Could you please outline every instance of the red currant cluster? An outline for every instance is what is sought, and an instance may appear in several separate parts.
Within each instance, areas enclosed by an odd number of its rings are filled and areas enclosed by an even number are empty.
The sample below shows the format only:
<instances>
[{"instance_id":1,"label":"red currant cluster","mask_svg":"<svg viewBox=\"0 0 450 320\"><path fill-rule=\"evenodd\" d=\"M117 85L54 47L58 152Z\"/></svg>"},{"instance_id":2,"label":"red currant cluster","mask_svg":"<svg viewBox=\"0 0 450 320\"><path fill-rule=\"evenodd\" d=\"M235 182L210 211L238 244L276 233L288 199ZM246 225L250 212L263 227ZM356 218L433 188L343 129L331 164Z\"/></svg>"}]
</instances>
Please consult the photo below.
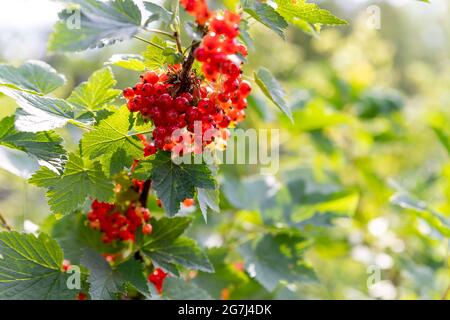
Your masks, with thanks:
<instances>
[{"instance_id":1,"label":"red currant cluster","mask_svg":"<svg viewBox=\"0 0 450 320\"><path fill-rule=\"evenodd\" d=\"M150 234L152 231L152 226L148 222L151 216L149 210L145 208L137 206L134 203L130 204L124 215L114 204L112 204L101 202L94 200L91 205L91 209L87 216L90 224L90 227L96 230L100 230L102 233L102 239L104 243L110 243L115 240L128 241L134 241L136 230L141 226L143 234Z\"/></svg>"},{"instance_id":2,"label":"red currant cluster","mask_svg":"<svg viewBox=\"0 0 450 320\"><path fill-rule=\"evenodd\" d=\"M249 82L241 79L242 71L240 67L242 64L238 56L247 57L247 48L242 44L238 43L236 39L239 34L240 15L227 11L222 13L217 13L213 15L208 24L208 32L204 38L200 47L196 49L195 54L196 59L202 63L202 70L207 80L214 84L217 94L214 96L229 119L234 122L239 122L243 120L245 116L244 110L247 106L247 98L251 91L251 86Z\"/></svg>"},{"instance_id":3,"label":"red currant cluster","mask_svg":"<svg viewBox=\"0 0 450 320\"><path fill-rule=\"evenodd\" d=\"M206 0L180 0L181 4L189 14L193 15L196 19L196 20L199 25L203 25L206 23L209 18L211 14L208 8L208 6Z\"/></svg>"},{"instance_id":4,"label":"red currant cluster","mask_svg":"<svg viewBox=\"0 0 450 320\"><path fill-rule=\"evenodd\" d=\"M242 63L238 56L246 57L247 53L246 47L236 41L239 34L240 15L228 11L212 14L208 11L205 0L185 1L181 0L182 5L191 13L197 17L197 21L205 19L204 29L208 30L200 46L195 50L194 55L197 60L202 63L202 69L206 81L202 80L195 72L190 72L187 79L183 77L184 71L180 65L169 66L167 72L160 74L150 70L141 76L141 81L132 88L126 88L123 92L130 112L139 112L145 121L151 120L155 127L152 140L148 142L146 136L139 136L145 147L145 156L153 155L157 150L172 151L181 154L193 152L200 153L215 140L217 146L222 146L229 136L228 128L245 119L245 109L247 105L247 98L251 91L251 84L241 78L241 68Z\"/></svg>"},{"instance_id":5,"label":"red currant cluster","mask_svg":"<svg viewBox=\"0 0 450 320\"><path fill-rule=\"evenodd\" d=\"M152 71L147 72L141 76L141 81L132 88L126 88L123 93L127 101L127 106L131 112L139 112L145 121L151 120L156 128L152 131L153 140L148 142L146 137L142 135L138 136L144 144L146 157L157 152L157 150L172 151L176 145L182 146L180 153L189 152L201 152L204 147L208 145L217 137L222 139L228 137L226 129L230 125L231 120L219 103L216 96L209 87L192 72L189 81L189 92L178 92L180 87L174 80L180 77L180 66L170 66L168 72L159 75ZM205 133L210 130L209 135Z\"/></svg>"},{"instance_id":6,"label":"red currant cluster","mask_svg":"<svg viewBox=\"0 0 450 320\"><path fill-rule=\"evenodd\" d=\"M166 274L161 268L156 268L148 277L148 279L155 287L158 293L161 294L163 290L163 285L164 281L167 276L167 272Z\"/></svg>"}]
</instances>

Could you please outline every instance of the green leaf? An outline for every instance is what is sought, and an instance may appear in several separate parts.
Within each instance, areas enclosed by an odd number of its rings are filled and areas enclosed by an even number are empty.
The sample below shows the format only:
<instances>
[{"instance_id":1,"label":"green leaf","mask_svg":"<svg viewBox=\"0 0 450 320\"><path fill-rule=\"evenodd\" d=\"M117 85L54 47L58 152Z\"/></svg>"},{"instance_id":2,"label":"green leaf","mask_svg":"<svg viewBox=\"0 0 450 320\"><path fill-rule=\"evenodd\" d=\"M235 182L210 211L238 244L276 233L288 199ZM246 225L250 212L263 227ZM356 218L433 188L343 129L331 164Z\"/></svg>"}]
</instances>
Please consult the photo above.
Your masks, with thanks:
<instances>
[{"instance_id":1,"label":"green leaf","mask_svg":"<svg viewBox=\"0 0 450 320\"><path fill-rule=\"evenodd\" d=\"M152 70L159 69L165 65L167 58L163 53L166 48L168 48L167 43L156 36L154 36L151 41L153 43L164 48L162 49L152 45L148 45L145 52L143 53L144 59L144 63L147 68Z\"/></svg>"},{"instance_id":2,"label":"green leaf","mask_svg":"<svg viewBox=\"0 0 450 320\"><path fill-rule=\"evenodd\" d=\"M26 92L16 90L4 87L0 87L0 91L11 98L15 100L20 107L16 112L16 120L15 125L18 130L28 132L34 132L47 131L65 126L69 122L77 123L81 125L92 122L92 118L76 119L74 106L67 102L61 99L46 97Z\"/></svg>"},{"instance_id":3,"label":"green leaf","mask_svg":"<svg viewBox=\"0 0 450 320\"><path fill-rule=\"evenodd\" d=\"M169 11L163 7L151 2L145 1L144 0L144 5L146 10L151 13L149 17L145 23L145 25L147 25L152 22L157 21L164 24L168 24L172 21L173 13Z\"/></svg>"},{"instance_id":4,"label":"green leaf","mask_svg":"<svg viewBox=\"0 0 450 320\"><path fill-rule=\"evenodd\" d=\"M289 0L273 0L277 5L276 10L286 21L303 29L305 28L305 23L313 24L316 30L319 25L344 25L348 23L344 20L340 19L336 17L328 11L320 8L317 4L312 3L308 3L304 0L299 0L295 1Z\"/></svg>"},{"instance_id":5,"label":"green leaf","mask_svg":"<svg viewBox=\"0 0 450 320\"><path fill-rule=\"evenodd\" d=\"M152 160L152 166L151 178L153 182L152 186L161 201L166 212L170 215L176 214L179 210L181 202L189 198L194 198L195 194L196 188L215 189L216 185L215 181L207 165L203 164L175 164L171 158L170 153L162 152L158 152L154 160Z\"/></svg>"},{"instance_id":6,"label":"green leaf","mask_svg":"<svg viewBox=\"0 0 450 320\"><path fill-rule=\"evenodd\" d=\"M15 118L13 115L0 120L0 145L15 149L20 150L37 159L40 164L49 166L57 170L62 170L63 163L66 157L66 153L61 144L63 140L53 131L35 133L29 132L20 132L16 130L14 126Z\"/></svg>"},{"instance_id":7,"label":"green leaf","mask_svg":"<svg viewBox=\"0 0 450 320\"><path fill-rule=\"evenodd\" d=\"M163 287L163 297L172 300L212 300L212 297L204 290L198 287L192 282L187 282L181 278L168 277L164 282Z\"/></svg>"},{"instance_id":8,"label":"green leaf","mask_svg":"<svg viewBox=\"0 0 450 320\"><path fill-rule=\"evenodd\" d=\"M137 5L131 0L115 0L106 2L95 0L59 0L62 2L73 3L79 6L71 6L65 10L61 11L59 15L60 21L56 23L52 34L49 41L49 49L53 51L61 51L65 52L85 50L89 48L96 48L113 44L117 41L121 41L133 37L139 30L141 23L141 13ZM79 19L79 25L77 25L77 19Z\"/></svg>"},{"instance_id":9,"label":"green leaf","mask_svg":"<svg viewBox=\"0 0 450 320\"><path fill-rule=\"evenodd\" d=\"M401 188L397 187L398 192L391 197L390 202L402 208L407 209L414 213L418 217L424 220L428 224L435 229L445 237L450 237L450 219L439 212L435 210L425 202L418 199L413 196Z\"/></svg>"},{"instance_id":10,"label":"green leaf","mask_svg":"<svg viewBox=\"0 0 450 320\"><path fill-rule=\"evenodd\" d=\"M81 264L87 268L90 272L88 279L90 285L89 292L90 295L93 300L110 300L118 298L119 294L124 292L125 286L126 284L130 284L140 290L147 290L147 281L145 278L143 271L143 266L135 260L129 260L121 264L114 268L111 267L104 257L92 250L86 250L81 260Z\"/></svg>"},{"instance_id":11,"label":"green leaf","mask_svg":"<svg viewBox=\"0 0 450 320\"><path fill-rule=\"evenodd\" d=\"M132 173L132 177L139 180L146 180L150 178L152 167L152 160L151 158L149 159L139 160L139 162Z\"/></svg>"},{"instance_id":12,"label":"green leaf","mask_svg":"<svg viewBox=\"0 0 450 320\"><path fill-rule=\"evenodd\" d=\"M45 188L49 188L59 181L60 177L61 176L48 168L43 166L38 169L32 176L28 181L29 183L39 187Z\"/></svg>"},{"instance_id":13,"label":"green leaf","mask_svg":"<svg viewBox=\"0 0 450 320\"><path fill-rule=\"evenodd\" d=\"M285 281L289 283L315 280L314 272L310 268L303 264L302 251L301 245L304 239L296 235L284 234L275 235L267 234L261 238L254 241L243 244L239 249L239 251L245 260L245 264L247 272L269 291L274 291L281 281Z\"/></svg>"},{"instance_id":14,"label":"green leaf","mask_svg":"<svg viewBox=\"0 0 450 320\"><path fill-rule=\"evenodd\" d=\"M141 55L133 54L115 54L104 64L109 65L114 65L123 68L127 69L141 72L145 70L145 65L143 61L144 59Z\"/></svg>"},{"instance_id":15,"label":"green leaf","mask_svg":"<svg viewBox=\"0 0 450 320\"><path fill-rule=\"evenodd\" d=\"M49 93L61 86L66 82L66 78L46 63L41 61L29 60L17 68L6 64L0 64L0 85L5 85L10 86L16 89L28 90L45 94Z\"/></svg>"},{"instance_id":16,"label":"green leaf","mask_svg":"<svg viewBox=\"0 0 450 320\"><path fill-rule=\"evenodd\" d=\"M220 212L219 203L219 198L220 194L218 188L214 189L208 189L198 188L197 191L197 197L199 204L200 209L204 218L205 222L207 222L207 217L208 209L210 209L214 211L215 212Z\"/></svg>"},{"instance_id":17,"label":"green leaf","mask_svg":"<svg viewBox=\"0 0 450 320\"><path fill-rule=\"evenodd\" d=\"M251 15L255 19L275 32L282 38L284 39L284 31L288 26L287 22L284 19L277 11L269 5L265 3L259 1L247 0L243 0L242 4L244 11Z\"/></svg>"},{"instance_id":18,"label":"green leaf","mask_svg":"<svg viewBox=\"0 0 450 320\"><path fill-rule=\"evenodd\" d=\"M180 265L186 268L208 272L213 272L213 268L204 252L194 240L180 236L190 224L191 220L186 217L175 217L173 218L162 218L159 220L152 219L151 222L154 231L148 236L144 238L144 243L142 246L142 253L151 259L156 264L170 271L174 269L172 265Z\"/></svg>"},{"instance_id":19,"label":"green leaf","mask_svg":"<svg viewBox=\"0 0 450 320\"><path fill-rule=\"evenodd\" d=\"M105 119L100 121L98 125L92 130L84 134L81 143L82 149L84 154L92 159L103 157L108 160L113 160L121 163L116 163L108 165L109 169L112 166L118 167L131 166L133 159L140 159L143 155L143 145L136 135L129 133L130 123L130 113L125 105ZM113 157L113 154L119 150L125 151L125 156L117 157Z\"/></svg>"},{"instance_id":20,"label":"green leaf","mask_svg":"<svg viewBox=\"0 0 450 320\"><path fill-rule=\"evenodd\" d=\"M84 82L74 89L67 101L71 102L81 108L93 111L100 109L106 104L112 102L121 92L121 90L113 89L114 85L117 83L110 68L104 68L93 73L87 82Z\"/></svg>"},{"instance_id":21,"label":"green leaf","mask_svg":"<svg viewBox=\"0 0 450 320\"><path fill-rule=\"evenodd\" d=\"M279 107L282 112L287 115L293 123L292 113L289 107L284 99L284 91L280 84L270 72L270 71L264 68L260 68L257 73L254 73L254 78L256 82L266 97L270 99L277 107Z\"/></svg>"},{"instance_id":22,"label":"green leaf","mask_svg":"<svg viewBox=\"0 0 450 320\"><path fill-rule=\"evenodd\" d=\"M74 299L77 293L76 291L68 289L67 282L69 275L61 270L63 262L63 254L56 241L44 234L40 234L38 238L31 234L23 234L16 232L2 232L0 235L0 299L13 300L23 300L27 299L40 300L63 300Z\"/></svg>"},{"instance_id":23,"label":"green leaf","mask_svg":"<svg viewBox=\"0 0 450 320\"><path fill-rule=\"evenodd\" d=\"M99 162L91 162L72 153L69 155L69 159L66 165L65 170L59 181L49 188L47 195L49 199L49 205L53 212L65 214L72 212L85 202L86 198L89 196L100 201L111 201L114 195L113 191L114 185L105 175L102 170Z\"/></svg>"}]
</instances>

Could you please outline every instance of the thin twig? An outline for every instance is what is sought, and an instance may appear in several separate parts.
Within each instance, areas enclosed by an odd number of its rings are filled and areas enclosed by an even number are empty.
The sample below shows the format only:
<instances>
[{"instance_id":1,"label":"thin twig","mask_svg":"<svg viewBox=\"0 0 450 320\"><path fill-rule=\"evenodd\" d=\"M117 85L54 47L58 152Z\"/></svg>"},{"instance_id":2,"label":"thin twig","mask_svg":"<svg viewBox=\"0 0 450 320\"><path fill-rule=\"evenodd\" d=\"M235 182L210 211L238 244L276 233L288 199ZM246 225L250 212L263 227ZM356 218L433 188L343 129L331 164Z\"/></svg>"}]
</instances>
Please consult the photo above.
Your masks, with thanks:
<instances>
[{"instance_id":1,"label":"thin twig","mask_svg":"<svg viewBox=\"0 0 450 320\"><path fill-rule=\"evenodd\" d=\"M174 39L175 38L178 51L181 54L183 54L183 50L182 48L180 36L178 31L175 31L173 37L174 35Z\"/></svg>"},{"instance_id":2,"label":"thin twig","mask_svg":"<svg viewBox=\"0 0 450 320\"><path fill-rule=\"evenodd\" d=\"M152 181L149 179L144 182L144 184L143 189L139 198L139 201L142 207L147 207L147 202L151 186Z\"/></svg>"},{"instance_id":3,"label":"thin twig","mask_svg":"<svg viewBox=\"0 0 450 320\"><path fill-rule=\"evenodd\" d=\"M155 33L161 34L169 37L173 39L175 39L175 36L172 34L168 32L161 30L158 29L148 28L145 27L144 30Z\"/></svg>"},{"instance_id":4,"label":"thin twig","mask_svg":"<svg viewBox=\"0 0 450 320\"><path fill-rule=\"evenodd\" d=\"M182 92L187 91L188 87L189 87L190 83L189 79L192 67L195 60L194 53L195 51L199 46L201 42L199 41L194 40L191 45L190 48L189 54L184 61L182 67L182 69L180 77L181 85L178 92ZM199 27L202 36L206 34L206 29L203 27Z\"/></svg>"},{"instance_id":5,"label":"thin twig","mask_svg":"<svg viewBox=\"0 0 450 320\"><path fill-rule=\"evenodd\" d=\"M13 230L12 229L6 221L4 217L3 217L1 213L0 214L0 226L9 231Z\"/></svg>"},{"instance_id":6,"label":"thin twig","mask_svg":"<svg viewBox=\"0 0 450 320\"><path fill-rule=\"evenodd\" d=\"M165 48L159 45L145 39L135 35L134 37L133 35L134 38L144 42L157 48L161 50L164 50Z\"/></svg>"}]
</instances>

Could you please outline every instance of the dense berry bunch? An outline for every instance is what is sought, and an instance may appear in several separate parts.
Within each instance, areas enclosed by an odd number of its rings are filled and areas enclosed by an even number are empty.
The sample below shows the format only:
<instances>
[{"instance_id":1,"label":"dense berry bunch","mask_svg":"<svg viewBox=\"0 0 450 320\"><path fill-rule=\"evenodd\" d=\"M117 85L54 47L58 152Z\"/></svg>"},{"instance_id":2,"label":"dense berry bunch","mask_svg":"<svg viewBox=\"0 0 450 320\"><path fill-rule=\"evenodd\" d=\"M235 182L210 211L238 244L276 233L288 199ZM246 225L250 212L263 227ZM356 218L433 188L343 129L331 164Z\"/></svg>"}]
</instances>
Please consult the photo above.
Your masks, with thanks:
<instances>
[{"instance_id":1,"label":"dense berry bunch","mask_svg":"<svg viewBox=\"0 0 450 320\"><path fill-rule=\"evenodd\" d=\"M211 14L209 10L207 5L206 0L180 0L181 4L189 14L193 15L196 19L197 23L201 25L204 25L210 17Z\"/></svg>"},{"instance_id":2,"label":"dense berry bunch","mask_svg":"<svg viewBox=\"0 0 450 320\"><path fill-rule=\"evenodd\" d=\"M91 227L91 228L102 231L102 239L106 244L116 240L129 241L134 241L136 230L140 227L144 235L152 232L152 227L148 222L150 218L150 213L148 209L134 205L134 203L130 204L125 213L122 213L115 205L94 200L91 205L91 209L87 216Z\"/></svg>"},{"instance_id":3,"label":"dense berry bunch","mask_svg":"<svg viewBox=\"0 0 450 320\"><path fill-rule=\"evenodd\" d=\"M238 122L243 120L245 116L244 110L247 106L247 98L251 91L251 86L248 81L242 80L241 75L242 73L241 68L242 62L238 56L247 57L247 48L242 44L238 43L236 39L239 34L240 15L227 11L222 13L216 13L210 20L208 26L208 32L204 38L200 47L196 49L195 54L196 59L202 63L202 70L207 80L211 82L217 90L217 94L215 97L227 114L231 121Z\"/></svg>"},{"instance_id":4,"label":"dense berry bunch","mask_svg":"<svg viewBox=\"0 0 450 320\"><path fill-rule=\"evenodd\" d=\"M212 89L192 72L189 81L188 91L179 92L180 87L178 79L181 71L180 66L171 66L167 73L158 74L152 71L147 72L141 76L141 81L132 88L125 89L123 95L128 100L127 104L130 112L139 112L145 121L151 120L155 127L150 141L144 136L139 136L145 147L145 156L153 154L158 150L172 151L176 145L182 145L182 150L189 152L193 151L200 152L216 138L225 138L229 135L227 129L232 122L227 109L218 101L217 96ZM205 133L210 130L209 134Z\"/></svg>"},{"instance_id":5,"label":"dense berry bunch","mask_svg":"<svg viewBox=\"0 0 450 320\"><path fill-rule=\"evenodd\" d=\"M145 121L152 121L155 127L153 131L151 141L147 141L146 137L140 135L145 147L145 157L154 154L157 150L174 151L179 154L194 152L200 153L215 140L217 146L223 146L229 135L227 128L232 127L245 118L245 109L247 105L247 98L251 91L250 83L242 79L241 58L247 55L246 47L238 42L240 15L227 11L220 13L211 13L208 9L205 1L195 0L181 0L182 4L188 12L194 15L205 31L205 35L200 45L195 51L194 56L202 65L204 79L200 78L194 71L184 71L180 65L169 66L168 71L160 74L153 71L147 72L141 76L141 81L132 88L126 88L123 93L130 112L139 112Z\"/></svg>"},{"instance_id":6,"label":"dense berry bunch","mask_svg":"<svg viewBox=\"0 0 450 320\"><path fill-rule=\"evenodd\" d=\"M155 287L159 294L161 294L163 290L163 286L165 278L167 277L167 273L166 273L160 268L156 268L148 277L148 279Z\"/></svg>"}]
</instances>

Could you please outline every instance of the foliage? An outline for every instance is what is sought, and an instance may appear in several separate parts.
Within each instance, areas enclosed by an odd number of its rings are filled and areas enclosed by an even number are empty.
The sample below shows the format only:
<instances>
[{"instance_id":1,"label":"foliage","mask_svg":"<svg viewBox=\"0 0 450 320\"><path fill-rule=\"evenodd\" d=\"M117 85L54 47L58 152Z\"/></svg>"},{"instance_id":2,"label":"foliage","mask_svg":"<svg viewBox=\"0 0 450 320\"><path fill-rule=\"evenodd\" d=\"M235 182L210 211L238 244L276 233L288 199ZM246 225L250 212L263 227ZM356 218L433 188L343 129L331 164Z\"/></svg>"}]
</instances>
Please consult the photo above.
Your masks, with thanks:
<instances>
[{"instance_id":1,"label":"foliage","mask_svg":"<svg viewBox=\"0 0 450 320\"><path fill-rule=\"evenodd\" d=\"M49 52L69 53L142 40L146 47L136 46L127 53L116 53L116 47L101 50L101 64L89 64L90 76L75 61L73 73L81 74L85 81L75 85L46 62L28 61L19 66L0 64L0 92L17 105L16 112L0 120L0 145L36 160L40 166L27 182L45 191L48 207L37 204L35 210L42 209L46 214L36 235L6 230L0 233L0 299L75 299L81 291L91 299L215 299L384 298L377 290L366 286L367 266L385 262L383 275L389 288L398 283L403 289L395 292L394 298L435 298L445 294L448 277L448 176L449 133L446 128L447 112L433 110L418 119L406 118L408 98L391 88L396 84L379 79L392 79L392 57L379 56L390 47L372 33L364 40L356 22L341 35L334 26L348 24L332 9L327 11L311 1L218 1L214 9L227 9L242 13L240 40L248 46L250 55L239 57L245 62L244 75L256 88L248 99L247 119L239 126L256 129L281 128L279 173L260 176L261 165L238 165L176 164L168 152L162 151L146 156L142 137L152 133L154 126L128 109L118 87L136 82L137 73L149 71L167 72L170 65L186 62L191 48L202 37L201 25L179 8L178 1L169 1L162 6L146 0L143 13L132 0L64 0L68 9L61 12L48 42ZM116 204L123 210L135 202L150 210L151 233L137 228L135 241L105 243L100 231L92 228L89 219L93 199ZM64 268L67 259L81 270L81 288L71 290L67 286L71 273ZM158 268L168 273L161 292L146 278ZM82 29L68 27L79 8ZM418 90L428 91L431 85L417 82ZM197 60L192 67L201 75L201 66ZM151 181L147 186L136 185L136 180ZM423 154L411 152L412 147L424 150ZM195 205L185 204L186 200L194 199Z\"/></svg>"}]
</instances>

